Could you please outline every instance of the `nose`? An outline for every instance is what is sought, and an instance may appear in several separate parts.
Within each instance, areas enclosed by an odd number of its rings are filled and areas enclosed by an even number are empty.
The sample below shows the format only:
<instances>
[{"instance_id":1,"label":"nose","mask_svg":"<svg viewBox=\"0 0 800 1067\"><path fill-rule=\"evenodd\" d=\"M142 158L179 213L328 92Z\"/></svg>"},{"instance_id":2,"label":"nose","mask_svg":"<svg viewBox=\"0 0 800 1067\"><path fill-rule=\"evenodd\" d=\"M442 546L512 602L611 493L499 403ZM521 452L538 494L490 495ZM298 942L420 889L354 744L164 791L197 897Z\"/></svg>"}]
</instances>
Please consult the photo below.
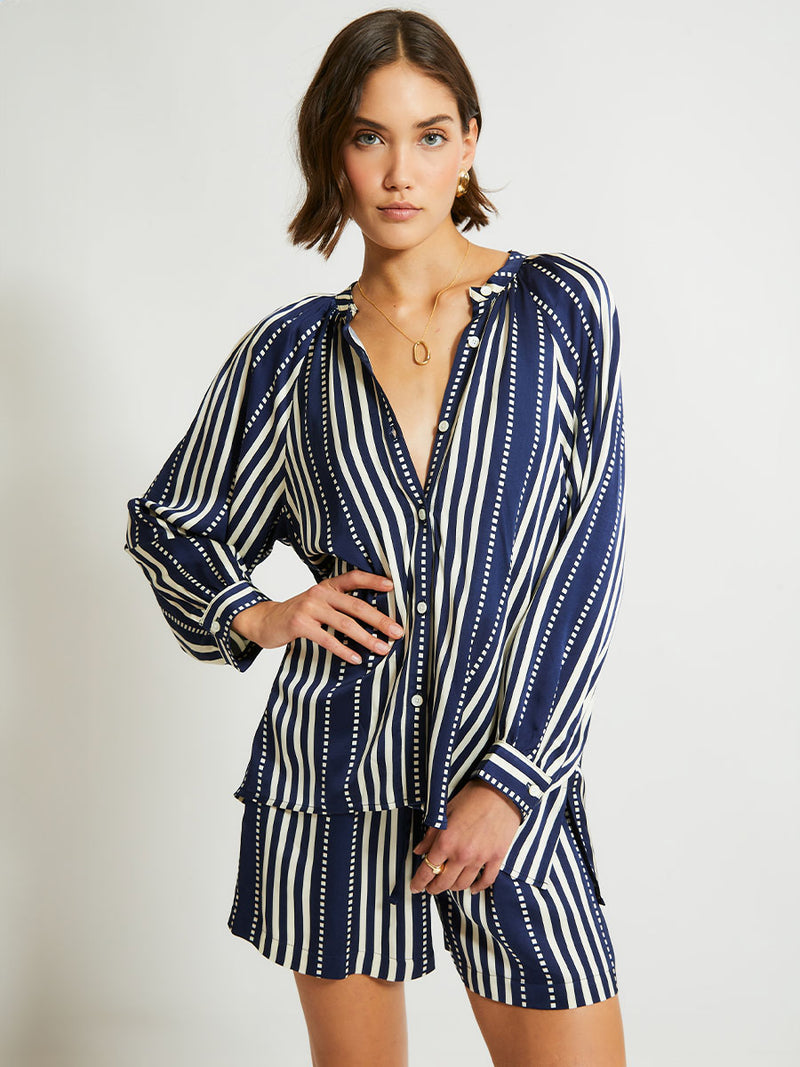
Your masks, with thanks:
<instances>
[{"instance_id":1,"label":"nose","mask_svg":"<svg viewBox=\"0 0 800 1067\"><path fill-rule=\"evenodd\" d=\"M385 180L386 188L393 189L407 188L412 184L411 175L411 167L409 150L404 146L395 146L390 155Z\"/></svg>"}]
</instances>

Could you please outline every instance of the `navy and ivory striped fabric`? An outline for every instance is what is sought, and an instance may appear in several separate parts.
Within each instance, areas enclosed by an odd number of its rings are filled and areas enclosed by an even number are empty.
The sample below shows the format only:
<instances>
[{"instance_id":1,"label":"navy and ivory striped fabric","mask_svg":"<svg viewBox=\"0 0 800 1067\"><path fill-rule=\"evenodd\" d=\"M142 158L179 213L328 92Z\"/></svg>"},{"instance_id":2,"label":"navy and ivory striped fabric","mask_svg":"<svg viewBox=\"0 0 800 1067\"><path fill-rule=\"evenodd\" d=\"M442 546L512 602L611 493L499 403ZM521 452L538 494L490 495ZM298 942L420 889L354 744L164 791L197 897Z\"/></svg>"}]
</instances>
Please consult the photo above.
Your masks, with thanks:
<instances>
[{"instance_id":1,"label":"navy and ivory striped fabric","mask_svg":"<svg viewBox=\"0 0 800 1067\"><path fill-rule=\"evenodd\" d=\"M360 972L389 981L411 980L436 969L431 908L436 907L446 947L464 984L475 993L495 1001L541 1009L573 1008L597 1002L618 993L615 951L600 905L603 901L583 837L573 818L577 780L568 802L547 881L537 886L499 874L488 889L474 894L471 890L411 893L410 882L422 858L410 850L424 836L420 809L402 808L331 815L292 810L245 800L236 886L227 925L233 934L251 943L266 958L297 971L333 980Z\"/></svg>"},{"instance_id":2,"label":"navy and ivory striped fabric","mask_svg":"<svg viewBox=\"0 0 800 1067\"><path fill-rule=\"evenodd\" d=\"M600 670L609 647L621 592L624 560L624 438L617 311L608 284L594 267L566 253L527 255L512 250L505 265L482 286L468 289L473 314L460 339L446 389L425 485L420 483L399 425L353 328L353 290L307 297L267 315L241 338L212 381L190 426L144 495L129 501L126 549L141 566L181 647L199 660L248 669L261 649L230 628L236 612L271 597L252 583L252 572L278 541L292 547L317 581L357 568L389 575L393 590L354 592L400 622L406 632L384 656L355 644L364 661L352 665L303 637L286 645L237 796L304 812L346 812L413 807L430 826L446 827L448 798L471 776L489 782L517 803L523 818L502 867L510 876L537 883L547 876L570 788L577 782Z\"/></svg>"}]
</instances>

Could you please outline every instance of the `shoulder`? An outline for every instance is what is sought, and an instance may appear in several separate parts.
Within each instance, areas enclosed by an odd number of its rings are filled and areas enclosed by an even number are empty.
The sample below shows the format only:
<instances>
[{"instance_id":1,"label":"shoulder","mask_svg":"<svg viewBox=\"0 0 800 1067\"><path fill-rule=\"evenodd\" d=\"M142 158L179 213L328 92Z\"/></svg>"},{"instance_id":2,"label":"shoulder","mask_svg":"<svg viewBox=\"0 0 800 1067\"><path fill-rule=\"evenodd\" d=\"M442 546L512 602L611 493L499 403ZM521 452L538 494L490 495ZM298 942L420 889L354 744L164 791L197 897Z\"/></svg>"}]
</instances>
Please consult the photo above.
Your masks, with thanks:
<instances>
[{"instance_id":1,"label":"shoulder","mask_svg":"<svg viewBox=\"0 0 800 1067\"><path fill-rule=\"evenodd\" d=\"M606 278L595 265L567 253L539 253L525 257L520 267L520 275L531 293L551 305L566 307L570 305L579 307L595 318L599 318L604 306L615 308L612 290Z\"/></svg>"},{"instance_id":2,"label":"shoulder","mask_svg":"<svg viewBox=\"0 0 800 1067\"><path fill-rule=\"evenodd\" d=\"M520 279L525 291L569 338L578 349L585 348L586 344L595 349L602 347L618 330L616 304L611 287L603 273L592 264L567 252L534 254L525 257L520 266Z\"/></svg>"},{"instance_id":3,"label":"shoulder","mask_svg":"<svg viewBox=\"0 0 800 1067\"><path fill-rule=\"evenodd\" d=\"M264 378L285 378L298 369L320 330L324 327L337 307L337 297L333 294L312 294L283 305L265 314L236 341L226 361L229 365L238 367L263 382Z\"/></svg>"},{"instance_id":4,"label":"shoulder","mask_svg":"<svg viewBox=\"0 0 800 1067\"><path fill-rule=\"evenodd\" d=\"M267 348L285 348L293 346L307 338L312 338L330 317L337 307L337 297L333 294L312 294L282 306L263 316L238 342Z\"/></svg>"}]
</instances>

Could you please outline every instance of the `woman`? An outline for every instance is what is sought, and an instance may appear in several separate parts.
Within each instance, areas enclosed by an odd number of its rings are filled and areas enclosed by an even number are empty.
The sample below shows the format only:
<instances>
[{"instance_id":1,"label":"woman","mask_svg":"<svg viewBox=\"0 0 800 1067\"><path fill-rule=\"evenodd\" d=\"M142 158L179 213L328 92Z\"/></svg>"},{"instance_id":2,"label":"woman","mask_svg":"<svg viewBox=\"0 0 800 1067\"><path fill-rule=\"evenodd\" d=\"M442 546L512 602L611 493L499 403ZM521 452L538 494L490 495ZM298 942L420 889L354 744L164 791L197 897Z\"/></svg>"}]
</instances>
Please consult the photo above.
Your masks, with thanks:
<instances>
[{"instance_id":1,"label":"woman","mask_svg":"<svg viewBox=\"0 0 800 1067\"><path fill-rule=\"evenodd\" d=\"M237 797L244 805L239 869L229 928L295 974L315 1066L407 1063L403 981L432 971L431 903L495 1064L624 1064L615 964L587 828L581 760L597 678L609 644L623 579L624 463L617 313L608 286L592 266L567 254L509 252L473 244L461 232L485 225L493 207L478 186L473 164L482 117L472 80L453 42L435 22L413 11L383 10L360 17L336 35L307 92L299 115L299 146L308 197L289 228L294 242L330 255L349 219L364 235L364 259L360 279L334 295L311 295L271 313L243 335L211 384L190 427L144 496L130 501L126 548L141 565L180 645L195 658L247 669L262 648L286 647ZM316 579L311 587L281 603L251 584L251 573L279 541L293 547Z\"/></svg>"}]
</instances>

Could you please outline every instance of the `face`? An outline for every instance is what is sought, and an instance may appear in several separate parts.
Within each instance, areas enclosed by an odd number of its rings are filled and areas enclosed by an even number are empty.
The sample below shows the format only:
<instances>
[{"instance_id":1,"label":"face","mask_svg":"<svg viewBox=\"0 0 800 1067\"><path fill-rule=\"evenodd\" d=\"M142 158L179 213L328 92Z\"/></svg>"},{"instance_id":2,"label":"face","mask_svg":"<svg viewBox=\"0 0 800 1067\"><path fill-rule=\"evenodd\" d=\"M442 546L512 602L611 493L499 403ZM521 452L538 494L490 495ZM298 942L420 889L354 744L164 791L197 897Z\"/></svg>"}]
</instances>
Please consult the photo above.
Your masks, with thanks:
<instances>
[{"instance_id":1,"label":"face","mask_svg":"<svg viewBox=\"0 0 800 1067\"><path fill-rule=\"evenodd\" d=\"M400 249L417 245L443 227L453 226L450 213L454 200L460 172L472 167L478 132L476 119L472 118L468 134L463 134L455 97L446 86L403 61L373 71L364 82L359 111L343 147L343 165L351 188L347 212L363 232L365 239L387 248ZM397 201L412 205L413 209L392 212L385 209Z\"/></svg>"}]
</instances>

